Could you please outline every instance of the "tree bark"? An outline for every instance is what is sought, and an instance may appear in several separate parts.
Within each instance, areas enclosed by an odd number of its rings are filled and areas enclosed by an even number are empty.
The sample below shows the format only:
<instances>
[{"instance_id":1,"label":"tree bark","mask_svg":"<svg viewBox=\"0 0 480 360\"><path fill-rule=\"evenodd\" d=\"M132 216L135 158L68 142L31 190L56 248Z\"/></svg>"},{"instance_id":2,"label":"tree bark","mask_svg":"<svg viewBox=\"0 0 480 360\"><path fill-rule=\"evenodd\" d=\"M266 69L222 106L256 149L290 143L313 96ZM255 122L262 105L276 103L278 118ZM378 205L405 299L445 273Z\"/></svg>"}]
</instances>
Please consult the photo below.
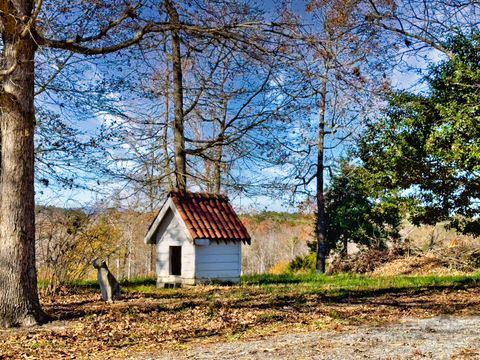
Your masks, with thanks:
<instances>
[{"instance_id":1,"label":"tree bark","mask_svg":"<svg viewBox=\"0 0 480 360\"><path fill-rule=\"evenodd\" d=\"M155 275L156 273L156 264L157 260L156 251L156 245L154 244L152 244L150 250L150 262L149 271L149 275Z\"/></svg>"},{"instance_id":2,"label":"tree bark","mask_svg":"<svg viewBox=\"0 0 480 360\"><path fill-rule=\"evenodd\" d=\"M223 101L223 112L220 124L219 143L216 154L216 157L214 165L214 193L220 194L221 190L222 180L222 174L221 170L223 157L223 150L224 144L223 144L225 136L227 116L228 116L228 99L225 94Z\"/></svg>"},{"instance_id":3,"label":"tree bark","mask_svg":"<svg viewBox=\"0 0 480 360\"><path fill-rule=\"evenodd\" d=\"M341 258L348 258L348 238L344 237L342 240L343 245L342 249L341 254L340 253Z\"/></svg>"},{"instance_id":4,"label":"tree bark","mask_svg":"<svg viewBox=\"0 0 480 360\"><path fill-rule=\"evenodd\" d=\"M170 80L168 75L165 85L165 125L163 131L163 135L162 144L164 155L164 169L167 179L168 192L174 188L171 175L170 161L169 157L168 144L168 135L169 123L170 123L169 119L169 115L170 107L169 108L170 100L170 90L169 92L170 86L169 82Z\"/></svg>"},{"instance_id":5,"label":"tree bark","mask_svg":"<svg viewBox=\"0 0 480 360\"><path fill-rule=\"evenodd\" d=\"M186 190L186 155L185 148L184 125L183 94L183 79L180 44L180 35L178 30L174 30L171 32L172 38L172 64L173 76L174 121L173 127L174 135L174 145L175 167L176 186L178 190ZM170 22L175 25L180 23L179 17L174 5L171 0L166 0L165 2L166 8L170 18Z\"/></svg>"},{"instance_id":6,"label":"tree bark","mask_svg":"<svg viewBox=\"0 0 480 360\"><path fill-rule=\"evenodd\" d=\"M221 193L221 174L222 154L222 148L221 145L217 151L217 159L215 160L214 169L214 184L213 191L216 195Z\"/></svg>"},{"instance_id":7,"label":"tree bark","mask_svg":"<svg viewBox=\"0 0 480 360\"><path fill-rule=\"evenodd\" d=\"M37 277L35 263L34 159L34 130L35 126L34 107L34 60L36 45L29 35L22 37L23 23L18 19L31 17L33 1L19 0L1 4L3 15L3 52L4 66L8 68L16 63L16 67L12 74L3 79L0 94L1 111L0 116L1 141L0 226L0 326L6 327L34 325L47 319L40 306L37 289ZM9 21L7 16L14 20Z\"/></svg>"},{"instance_id":8,"label":"tree bark","mask_svg":"<svg viewBox=\"0 0 480 360\"><path fill-rule=\"evenodd\" d=\"M128 247L127 270L127 279L130 280L131 278L131 272L132 254L132 237L133 237L131 233L132 230L130 228L129 233Z\"/></svg>"},{"instance_id":9,"label":"tree bark","mask_svg":"<svg viewBox=\"0 0 480 360\"><path fill-rule=\"evenodd\" d=\"M323 79L322 78L321 101L319 115L319 128L317 148L317 166L316 181L317 179L316 194L317 211L316 224L317 248L316 269L317 273L325 273L326 267L327 248L326 239L326 225L327 225L325 208L324 187L324 168L325 126L327 95L328 75L328 70L327 70Z\"/></svg>"}]
</instances>

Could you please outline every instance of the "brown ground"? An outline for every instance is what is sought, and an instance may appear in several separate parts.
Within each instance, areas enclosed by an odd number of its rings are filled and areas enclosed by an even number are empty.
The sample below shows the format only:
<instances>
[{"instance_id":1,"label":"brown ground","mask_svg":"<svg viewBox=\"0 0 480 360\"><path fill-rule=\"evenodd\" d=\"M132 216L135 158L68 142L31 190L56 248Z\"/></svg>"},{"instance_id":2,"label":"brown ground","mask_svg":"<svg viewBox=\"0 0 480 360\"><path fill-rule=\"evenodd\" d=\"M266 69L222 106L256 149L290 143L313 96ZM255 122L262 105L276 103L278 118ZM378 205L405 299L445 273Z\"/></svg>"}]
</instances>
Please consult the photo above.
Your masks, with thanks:
<instances>
[{"instance_id":1,"label":"brown ground","mask_svg":"<svg viewBox=\"0 0 480 360\"><path fill-rule=\"evenodd\" d=\"M294 287L275 287L274 291L260 287L201 287L193 289L162 291L155 293L127 293L122 300L110 305L101 302L96 291L84 290L51 298L43 298L44 307L57 320L45 326L27 329L0 331L0 359L48 359L71 358L79 359L144 358L151 355L153 359L168 351L195 348L210 343L227 342L227 348L230 341L257 339L285 334L291 337L306 335L298 341L316 342L320 335L327 341L335 341L331 334L338 334L340 349L344 348L342 334L354 334L351 343L363 342L358 336L364 332L364 327L398 323L406 319L419 319L451 314L462 317L480 316L480 288L474 284L455 288L427 288L416 290L386 289L375 291L360 291L338 295L293 291ZM364 347L366 352L377 343L366 342ZM446 342L450 334L446 333L442 336ZM188 356L181 352L178 356Z\"/></svg>"},{"instance_id":2,"label":"brown ground","mask_svg":"<svg viewBox=\"0 0 480 360\"><path fill-rule=\"evenodd\" d=\"M428 254L420 256L413 256L400 258L386 263L374 270L370 275L377 276L388 276L411 275L458 275L466 274L466 272L455 269L454 264L450 264L445 259L440 256L432 254Z\"/></svg>"},{"instance_id":3,"label":"brown ground","mask_svg":"<svg viewBox=\"0 0 480 360\"><path fill-rule=\"evenodd\" d=\"M220 359L269 359L327 359L332 360L355 359L461 359L480 359L480 316L463 317L451 316L443 316L425 319L408 319L392 324L374 327L366 326L357 327L346 331L339 331L315 332L279 335L260 340L222 343L194 346L187 351L166 351L159 355L147 356L143 360L182 359L203 359L207 360Z\"/></svg>"}]
</instances>

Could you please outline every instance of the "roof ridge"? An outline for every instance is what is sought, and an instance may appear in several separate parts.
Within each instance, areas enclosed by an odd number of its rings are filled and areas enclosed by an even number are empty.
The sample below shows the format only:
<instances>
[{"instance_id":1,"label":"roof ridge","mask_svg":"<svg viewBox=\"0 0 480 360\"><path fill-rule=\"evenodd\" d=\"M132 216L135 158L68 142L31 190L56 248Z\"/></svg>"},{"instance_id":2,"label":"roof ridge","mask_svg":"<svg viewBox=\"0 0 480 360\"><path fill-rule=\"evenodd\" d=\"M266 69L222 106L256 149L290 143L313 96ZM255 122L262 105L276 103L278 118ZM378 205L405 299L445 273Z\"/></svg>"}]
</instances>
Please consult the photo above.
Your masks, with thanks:
<instances>
[{"instance_id":1,"label":"roof ridge","mask_svg":"<svg viewBox=\"0 0 480 360\"><path fill-rule=\"evenodd\" d=\"M207 192L196 192L185 190L170 190L169 192L169 196L176 195L186 196L198 198L216 199L229 201L228 195L224 194L215 193Z\"/></svg>"}]
</instances>

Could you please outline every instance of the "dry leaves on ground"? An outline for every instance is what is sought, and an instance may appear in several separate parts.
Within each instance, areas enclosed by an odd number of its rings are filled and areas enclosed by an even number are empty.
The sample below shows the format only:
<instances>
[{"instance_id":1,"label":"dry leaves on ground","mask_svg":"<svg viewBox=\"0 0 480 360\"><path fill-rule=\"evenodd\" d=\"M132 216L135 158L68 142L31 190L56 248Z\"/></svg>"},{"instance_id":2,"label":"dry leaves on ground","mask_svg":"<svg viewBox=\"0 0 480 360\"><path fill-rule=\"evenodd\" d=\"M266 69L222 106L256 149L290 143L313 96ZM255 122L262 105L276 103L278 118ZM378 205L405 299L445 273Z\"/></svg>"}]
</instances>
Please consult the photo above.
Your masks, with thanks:
<instances>
[{"instance_id":1,"label":"dry leaves on ground","mask_svg":"<svg viewBox=\"0 0 480 360\"><path fill-rule=\"evenodd\" d=\"M191 289L161 290L148 293L129 292L119 301L111 305L101 302L97 291L83 289L75 292L67 292L55 297L43 297L44 309L57 320L43 326L27 329L6 330L0 333L0 358L55 359L65 358L86 359L100 359L126 357L130 354L157 352L166 348L175 348L198 342L256 338L271 334L324 329L342 330L365 324L380 324L406 317L428 317L441 314L480 314L480 287L473 286L456 289L385 290L374 292L354 292L338 295L309 292L300 286L280 286L274 287L247 286L225 287L208 286Z\"/></svg>"}]
</instances>

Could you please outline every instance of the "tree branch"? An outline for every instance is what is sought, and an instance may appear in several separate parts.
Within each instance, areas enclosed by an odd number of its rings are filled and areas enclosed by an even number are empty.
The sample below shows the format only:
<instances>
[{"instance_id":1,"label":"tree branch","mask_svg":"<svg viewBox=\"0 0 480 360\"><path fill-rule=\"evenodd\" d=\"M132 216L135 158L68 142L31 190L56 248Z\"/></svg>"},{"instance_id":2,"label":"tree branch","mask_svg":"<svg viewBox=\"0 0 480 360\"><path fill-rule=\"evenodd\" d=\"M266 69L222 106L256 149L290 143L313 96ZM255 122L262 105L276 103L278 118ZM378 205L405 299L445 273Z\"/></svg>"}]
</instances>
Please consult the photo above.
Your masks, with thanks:
<instances>
[{"instance_id":1,"label":"tree branch","mask_svg":"<svg viewBox=\"0 0 480 360\"><path fill-rule=\"evenodd\" d=\"M453 53L439 43L434 40L418 34L413 33L409 31L405 30L401 19L394 14L390 14L386 15L381 13L377 6L375 4L374 0L368 0L373 10L374 14L367 15L367 19L369 19L373 24L386 30L392 32L403 35L410 38L417 40L432 47L433 48L442 52L452 59L456 56ZM395 19L400 25L400 28L388 25L381 21L387 18Z\"/></svg>"},{"instance_id":2,"label":"tree branch","mask_svg":"<svg viewBox=\"0 0 480 360\"><path fill-rule=\"evenodd\" d=\"M140 30L136 32L134 36L126 40L113 45L98 47L89 47L80 44L85 40L81 38L68 40L61 40L49 39L44 37L38 33L34 33L34 38L38 45L54 48L67 50L86 55L92 55L109 54L121 50L138 43L149 33L164 32L172 28L172 26L165 26L154 24L148 24Z\"/></svg>"},{"instance_id":3,"label":"tree branch","mask_svg":"<svg viewBox=\"0 0 480 360\"><path fill-rule=\"evenodd\" d=\"M35 23L35 22L39 15L42 8L43 2L43 0L38 0L37 5L36 3L35 9L32 15L25 26L21 34L21 37L26 37L30 32L30 31Z\"/></svg>"}]
</instances>

